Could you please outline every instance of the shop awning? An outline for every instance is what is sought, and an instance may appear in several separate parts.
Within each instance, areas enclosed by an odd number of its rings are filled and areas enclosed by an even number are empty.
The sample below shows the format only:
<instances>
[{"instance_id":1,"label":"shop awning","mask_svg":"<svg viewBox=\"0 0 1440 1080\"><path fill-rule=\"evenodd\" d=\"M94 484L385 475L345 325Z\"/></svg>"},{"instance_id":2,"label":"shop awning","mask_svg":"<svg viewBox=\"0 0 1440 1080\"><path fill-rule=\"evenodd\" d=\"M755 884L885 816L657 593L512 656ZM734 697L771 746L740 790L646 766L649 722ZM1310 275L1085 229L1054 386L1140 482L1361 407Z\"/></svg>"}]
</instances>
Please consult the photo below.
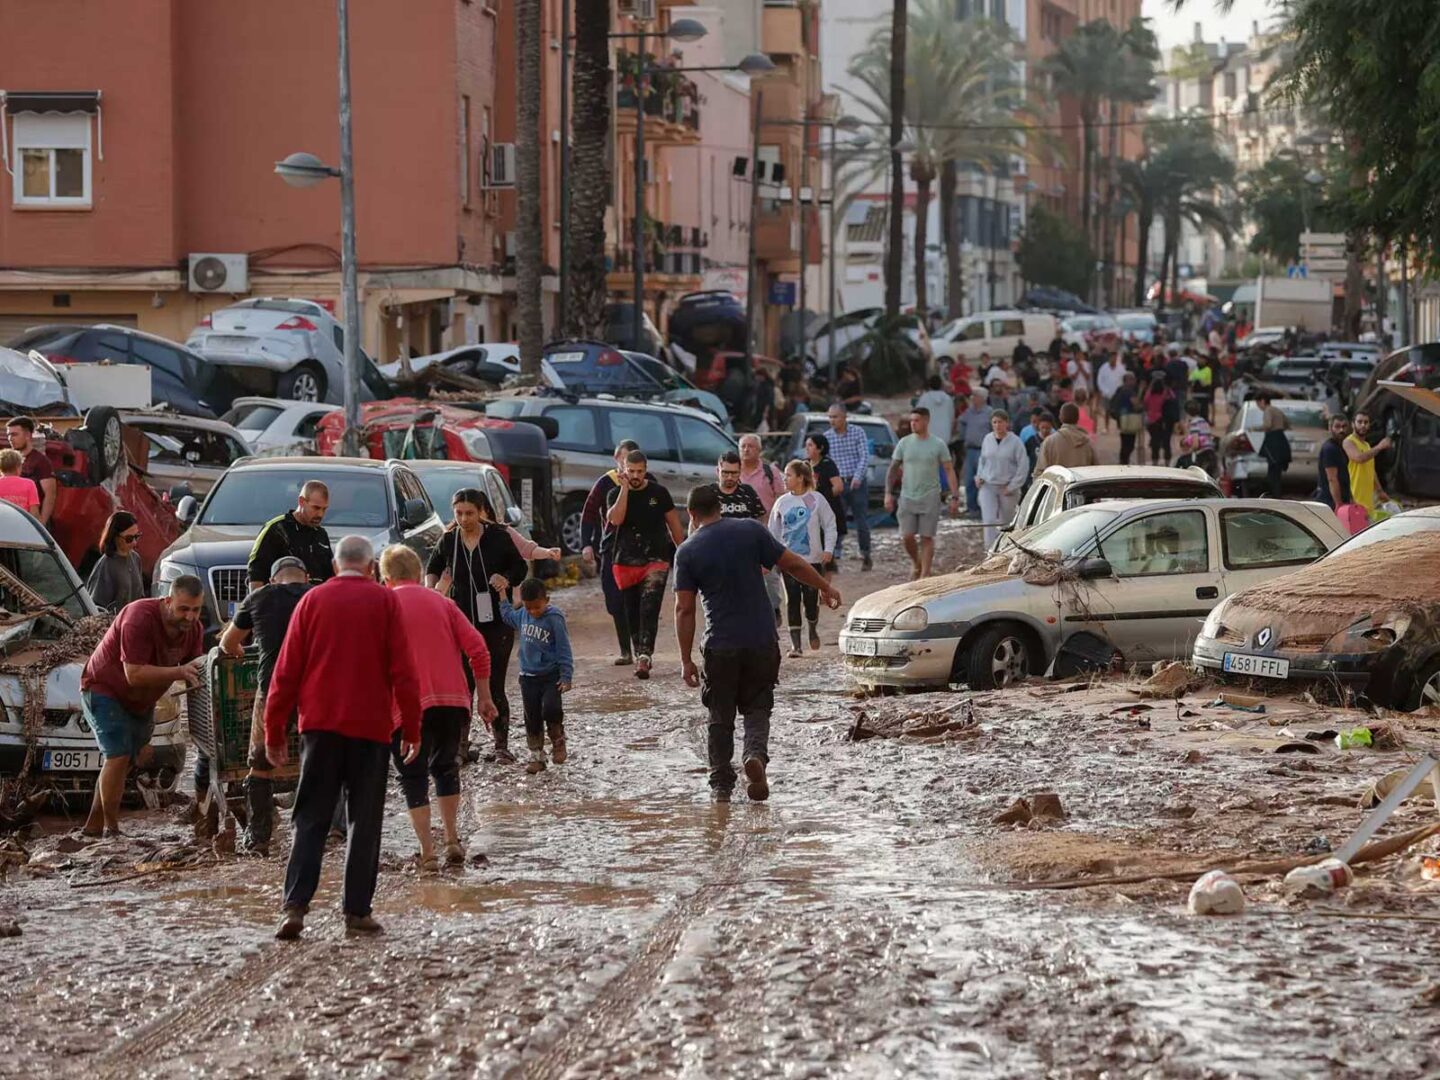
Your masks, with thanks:
<instances>
[{"instance_id":1,"label":"shop awning","mask_svg":"<svg viewBox=\"0 0 1440 1080\"><path fill-rule=\"evenodd\" d=\"M84 113L95 114L99 112L101 92L97 91L4 91L5 110L10 114L26 112L39 113Z\"/></svg>"}]
</instances>

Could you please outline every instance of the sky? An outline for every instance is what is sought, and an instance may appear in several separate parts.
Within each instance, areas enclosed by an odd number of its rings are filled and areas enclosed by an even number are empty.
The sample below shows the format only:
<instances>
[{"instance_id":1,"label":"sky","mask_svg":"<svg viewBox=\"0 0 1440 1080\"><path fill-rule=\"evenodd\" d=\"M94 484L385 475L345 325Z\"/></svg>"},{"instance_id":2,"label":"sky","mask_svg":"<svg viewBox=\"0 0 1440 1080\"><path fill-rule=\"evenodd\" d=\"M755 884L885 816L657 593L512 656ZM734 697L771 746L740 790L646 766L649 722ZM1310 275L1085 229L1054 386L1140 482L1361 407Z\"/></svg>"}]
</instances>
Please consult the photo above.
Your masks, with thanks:
<instances>
[{"instance_id":1,"label":"sky","mask_svg":"<svg viewBox=\"0 0 1440 1080\"><path fill-rule=\"evenodd\" d=\"M1169 0L1142 0L1142 14L1151 20L1161 46L1166 49L1178 44L1187 44L1192 40L1194 22L1200 22L1204 29L1205 40L1215 42L1222 36L1229 42L1244 41L1249 37L1252 21L1259 19L1263 31L1279 6L1272 0L1236 0L1228 14L1219 14L1215 0L1187 0L1182 11L1175 13Z\"/></svg>"}]
</instances>

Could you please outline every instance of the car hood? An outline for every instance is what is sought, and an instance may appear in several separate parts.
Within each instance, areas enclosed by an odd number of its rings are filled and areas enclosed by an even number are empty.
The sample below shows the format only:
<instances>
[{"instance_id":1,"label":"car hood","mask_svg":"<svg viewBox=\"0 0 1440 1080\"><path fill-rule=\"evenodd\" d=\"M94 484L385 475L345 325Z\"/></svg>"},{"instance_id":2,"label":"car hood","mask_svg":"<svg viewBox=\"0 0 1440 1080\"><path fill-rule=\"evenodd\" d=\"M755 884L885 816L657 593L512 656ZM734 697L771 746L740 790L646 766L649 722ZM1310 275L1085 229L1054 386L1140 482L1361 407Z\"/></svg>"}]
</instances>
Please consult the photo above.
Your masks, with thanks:
<instances>
[{"instance_id":1,"label":"car hood","mask_svg":"<svg viewBox=\"0 0 1440 1080\"><path fill-rule=\"evenodd\" d=\"M209 568L216 566L246 564L261 526L253 525L195 525L185 532L162 554L161 559L169 559L191 567ZM371 530L346 528L329 531L333 550L342 537L354 534L362 535L369 539L378 553L393 540L388 529Z\"/></svg>"},{"instance_id":2,"label":"car hood","mask_svg":"<svg viewBox=\"0 0 1440 1080\"><path fill-rule=\"evenodd\" d=\"M953 618L956 610L978 606L1008 606L1009 599L1021 597L1035 584L1045 584L1044 575L1035 573L1026 557L1012 560L1009 556L997 556L965 571L889 587L863 597L851 608L850 619L885 619L887 623L902 611L915 606L924 606L933 617Z\"/></svg>"},{"instance_id":3,"label":"car hood","mask_svg":"<svg viewBox=\"0 0 1440 1080\"><path fill-rule=\"evenodd\" d=\"M81 707L80 683L84 665L79 660L57 665L47 673L45 680L45 707L49 709L63 709L76 710ZM11 717L22 716L25 702L25 692L20 678L14 674L4 673L0 675L0 701L4 704L7 715ZM17 654L11 659L24 663L24 654Z\"/></svg>"}]
</instances>

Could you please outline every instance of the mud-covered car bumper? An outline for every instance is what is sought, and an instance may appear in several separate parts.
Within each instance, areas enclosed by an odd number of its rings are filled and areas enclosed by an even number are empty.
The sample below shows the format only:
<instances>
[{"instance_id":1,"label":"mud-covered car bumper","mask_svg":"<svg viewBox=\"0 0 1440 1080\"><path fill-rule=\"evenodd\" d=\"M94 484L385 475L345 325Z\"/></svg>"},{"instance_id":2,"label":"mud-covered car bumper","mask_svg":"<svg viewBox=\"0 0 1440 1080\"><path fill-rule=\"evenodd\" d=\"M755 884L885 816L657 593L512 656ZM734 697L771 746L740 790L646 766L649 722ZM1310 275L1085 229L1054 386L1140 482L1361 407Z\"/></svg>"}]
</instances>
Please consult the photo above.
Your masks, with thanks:
<instances>
[{"instance_id":1,"label":"mud-covered car bumper","mask_svg":"<svg viewBox=\"0 0 1440 1080\"><path fill-rule=\"evenodd\" d=\"M840 634L839 645L848 675L862 684L896 686L946 686L951 681L954 659L961 636L906 636L854 633L847 630Z\"/></svg>"},{"instance_id":2,"label":"mud-covered car bumper","mask_svg":"<svg viewBox=\"0 0 1440 1080\"><path fill-rule=\"evenodd\" d=\"M93 793L103 758L94 741L42 740L30 762L29 776L64 795ZM164 790L174 790L183 776L187 755L185 742L151 743L145 759L130 772L130 783L139 777ZM27 751L22 741L0 740L0 777L19 777L25 765ZM46 751L54 752L54 757L47 759Z\"/></svg>"},{"instance_id":3,"label":"mud-covered car bumper","mask_svg":"<svg viewBox=\"0 0 1440 1080\"><path fill-rule=\"evenodd\" d=\"M1396 672L1401 669L1401 653L1396 646L1364 653L1354 653L1259 651L1201 636L1194 645L1192 660L1196 667L1227 678L1250 679L1263 683L1310 682L1334 682L1361 690L1374 700L1388 701L1409 691L1397 684ZM1231 675L1224 672L1224 655L1228 653L1273 657L1288 662L1288 676L1284 679Z\"/></svg>"}]
</instances>

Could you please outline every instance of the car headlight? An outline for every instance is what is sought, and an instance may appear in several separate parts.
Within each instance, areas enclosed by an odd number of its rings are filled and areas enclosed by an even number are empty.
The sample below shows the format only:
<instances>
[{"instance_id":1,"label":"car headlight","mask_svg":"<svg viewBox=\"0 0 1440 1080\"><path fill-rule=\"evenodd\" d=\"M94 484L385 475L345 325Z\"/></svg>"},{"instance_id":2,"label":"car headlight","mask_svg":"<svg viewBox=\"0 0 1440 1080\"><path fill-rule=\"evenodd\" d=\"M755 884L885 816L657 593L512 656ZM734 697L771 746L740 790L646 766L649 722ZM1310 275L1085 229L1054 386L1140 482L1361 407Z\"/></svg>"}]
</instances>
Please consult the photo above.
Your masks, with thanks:
<instances>
[{"instance_id":1,"label":"car headlight","mask_svg":"<svg viewBox=\"0 0 1440 1080\"><path fill-rule=\"evenodd\" d=\"M164 596L168 594L168 587L177 578L188 575L198 577L202 577L197 567L167 559L160 563L154 578L155 592L156 596Z\"/></svg>"},{"instance_id":2,"label":"car headlight","mask_svg":"<svg viewBox=\"0 0 1440 1080\"><path fill-rule=\"evenodd\" d=\"M892 623L894 629L907 632L920 631L924 630L928 627L929 621L928 613L925 608L917 606L906 609L897 615Z\"/></svg>"},{"instance_id":3,"label":"car headlight","mask_svg":"<svg viewBox=\"0 0 1440 1080\"><path fill-rule=\"evenodd\" d=\"M1390 647L1400 640L1409 629L1411 618L1405 614L1396 611L1382 619L1372 616L1357 621L1331 637L1324 647L1326 652L1351 653L1378 652Z\"/></svg>"},{"instance_id":4,"label":"car headlight","mask_svg":"<svg viewBox=\"0 0 1440 1080\"><path fill-rule=\"evenodd\" d=\"M490 440L484 432L476 429L461 428L459 434L462 442L472 460L489 462L495 460L491 450Z\"/></svg>"},{"instance_id":5,"label":"car headlight","mask_svg":"<svg viewBox=\"0 0 1440 1080\"><path fill-rule=\"evenodd\" d=\"M1213 639L1219 635L1223 622L1223 615L1229 603L1228 597L1215 606L1205 620L1201 632L1202 637Z\"/></svg>"}]
</instances>

